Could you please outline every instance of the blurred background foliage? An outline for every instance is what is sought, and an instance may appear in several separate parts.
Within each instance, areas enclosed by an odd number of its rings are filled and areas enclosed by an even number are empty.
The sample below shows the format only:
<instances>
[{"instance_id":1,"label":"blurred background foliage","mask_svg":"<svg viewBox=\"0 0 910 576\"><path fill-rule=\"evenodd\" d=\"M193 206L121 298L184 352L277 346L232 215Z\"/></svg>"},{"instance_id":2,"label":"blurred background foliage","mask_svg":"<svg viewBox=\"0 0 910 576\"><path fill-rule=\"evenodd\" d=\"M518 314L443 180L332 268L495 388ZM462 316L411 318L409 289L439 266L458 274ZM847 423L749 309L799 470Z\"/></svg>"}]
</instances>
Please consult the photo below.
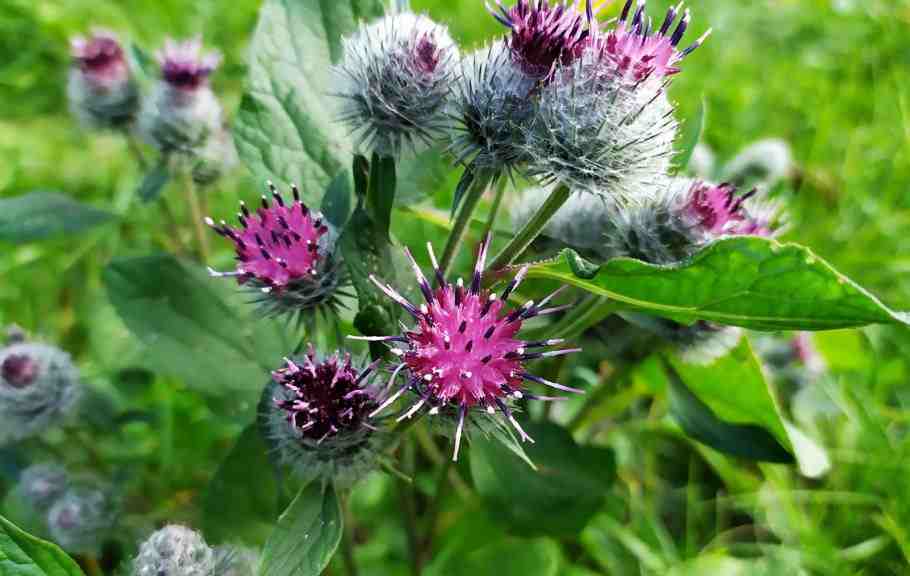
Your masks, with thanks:
<instances>
[{"instance_id":1,"label":"blurred background foliage","mask_svg":"<svg viewBox=\"0 0 910 576\"><path fill-rule=\"evenodd\" d=\"M649 401L657 386L645 365L596 414L602 423L587 430L586 439L614 447L619 475L606 505L577 539L501 540L502 530L461 482L472 477L466 458L441 518L446 531L435 543L428 574L486 574L497 562L505 566L498 574L904 574L910 572L910 396L908 390L910 339L905 329L873 327L862 331L819 334L815 340L832 370L812 385L832 408L808 424L828 449L834 466L825 478L807 481L793 467L746 464L695 444L661 427L666 403ZM117 406L133 408L137 416L100 440L59 435L50 439L91 465L100 459L111 473L130 462L125 482L141 486L148 499L127 512L147 523L166 519L199 525L199 495L246 422L228 417L216 401L148 370L141 351L109 304L99 273L112 256L175 249L156 206L140 205L133 196L141 176L121 137L82 132L66 111L65 90L70 36L102 25L151 52L168 36L200 35L226 57L213 82L229 113L237 108L245 74L244 55L259 7L257 1L174 0L0 0L0 197L38 190L57 191L120 215L116 223L81 236L23 245L0 244L0 325L15 323L73 353L92 387ZM910 6L906 0L692 0L694 36L711 25L713 38L685 62L686 71L670 88L682 119L693 117L703 99L708 117L703 139L724 162L756 138L779 137L790 143L800 170L775 191L791 208L789 239L798 240L899 309L910 308ZM359 564L363 575L407 574L406 538L400 524L393 477L377 476L357 490L353 503ZM477 46L500 31L479 0L414 0L413 5L448 24L464 46ZM212 214L231 214L239 198L257 194L261 186L239 169L209 192ZM189 218L175 191L164 191L179 220ZM603 374L579 368L573 378L596 382ZM433 477L417 477L418 488L432 492ZM443 234L426 224L413 234ZM522 555L533 560L523 573L517 561ZM443 192L434 201L445 210L449 196ZM662 0L649 8L655 15L668 4Z\"/></svg>"}]
</instances>

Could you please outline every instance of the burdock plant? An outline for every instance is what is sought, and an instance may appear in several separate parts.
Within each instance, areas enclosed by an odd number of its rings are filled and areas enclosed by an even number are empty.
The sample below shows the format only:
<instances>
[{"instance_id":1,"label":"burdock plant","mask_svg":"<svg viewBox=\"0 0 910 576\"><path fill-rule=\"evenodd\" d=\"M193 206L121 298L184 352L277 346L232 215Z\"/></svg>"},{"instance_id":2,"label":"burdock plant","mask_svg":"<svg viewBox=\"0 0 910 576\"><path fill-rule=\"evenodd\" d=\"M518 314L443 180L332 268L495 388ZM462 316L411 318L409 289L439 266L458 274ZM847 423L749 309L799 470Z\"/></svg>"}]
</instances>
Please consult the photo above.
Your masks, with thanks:
<instances>
[{"instance_id":1,"label":"burdock plant","mask_svg":"<svg viewBox=\"0 0 910 576\"><path fill-rule=\"evenodd\" d=\"M95 29L89 37L78 36L71 39L72 66L70 71L67 92L70 108L74 116L86 127L95 128L128 129L134 119L140 106L139 93L122 46L116 34L102 29Z\"/></svg>"}]
</instances>

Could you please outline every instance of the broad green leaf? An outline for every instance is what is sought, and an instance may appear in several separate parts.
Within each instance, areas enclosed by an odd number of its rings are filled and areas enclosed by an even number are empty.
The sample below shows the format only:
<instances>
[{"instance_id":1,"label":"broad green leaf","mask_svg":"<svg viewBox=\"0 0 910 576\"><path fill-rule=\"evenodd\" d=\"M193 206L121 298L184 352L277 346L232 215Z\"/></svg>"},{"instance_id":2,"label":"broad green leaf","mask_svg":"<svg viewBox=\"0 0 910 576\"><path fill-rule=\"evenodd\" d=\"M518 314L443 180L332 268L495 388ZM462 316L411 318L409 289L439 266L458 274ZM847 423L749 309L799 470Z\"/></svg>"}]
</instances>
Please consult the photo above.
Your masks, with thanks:
<instances>
[{"instance_id":1,"label":"broad green leaf","mask_svg":"<svg viewBox=\"0 0 910 576\"><path fill-rule=\"evenodd\" d=\"M675 159L675 163L680 169L685 170L688 166L694 151L700 140L705 127L707 112L707 105L705 99L702 97L697 113L687 121L680 148Z\"/></svg>"},{"instance_id":2,"label":"broad green leaf","mask_svg":"<svg viewBox=\"0 0 910 576\"><path fill-rule=\"evenodd\" d=\"M278 486L269 457L269 448L263 439L256 425L250 425L242 433L233 449L218 469L210 483L203 499L203 527L206 539L210 544L239 541L252 546L261 546L265 541L277 518Z\"/></svg>"},{"instance_id":3,"label":"broad green leaf","mask_svg":"<svg viewBox=\"0 0 910 576\"><path fill-rule=\"evenodd\" d=\"M614 478L615 468L612 451L604 448L577 445L566 430L553 424L528 422L522 424L535 443L523 445L526 452L537 467L536 472L497 441L477 439L470 446L471 469L477 490L491 517L507 526L511 532L524 536L538 536L542 535L569 536L577 534L600 508Z\"/></svg>"},{"instance_id":4,"label":"broad green leaf","mask_svg":"<svg viewBox=\"0 0 910 576\"><path fill-rule=\"evenodd\" d=\"M323 192L338 172L349 165L351 158L351 142L347 129L339 122L336 98L331 96L333 79L330 66L341 57L341 38L354 30L358 22L380 16L383 10L382 0L266 0L262 6L258 23L251 43L248 82L234 126L235 139L240 157L257 178L274 180L283 184L299 183L305 201L311 205L318 205Z\"/></svg>"},{"instance_id":5,"label":"broad green leaf","mask_svg":"<svg viewBox=\"0 0 910 576\"><path fill-rule=\"evenodd\" d=\"M170 171L169 171L166 158L162 157L163 158L149 170L144 177L137 191L138 195L142 201L147 203L157 200L170 179Z\"/></svg>"},{"instance_id":6,"label":"broad green leaf","mask_svg":"<svg viewBox=\"0 0 910 576\"><path fill-rule=\"evenodd\" d=\"M398 186L395 197L396 206L411 206L434 194L445 184L452 169L444 154L438 148L431 148L421 152L414 156L399 159L397 171L398 175Z\"/></svg>"},{"instance_id":7,"label":"broad green leaf","mask_svg":"<svg viewBox=\"0 0 910 576\"><path fill-rule=\"evenodd\" d=\"M793 461L791 443L774 398L764 378L759 365L746 340L742 339L737 347L727 355L709 364L697 365L671 359L667 364L671 413L686 433L696 439L722 452L740 457L763 461L788 462Z\"/></svg>"},{"instance_id":8,"label":"broad green leaf","mask_svg":"<svg viewBox=\"0 0 910 576\"><path fill-rule=\"evenodd\" d=\"M5 518L0 515L0 573L4 576L85 576L79 566L56 545L39 539L19 529Z\"/></svg>"},{"instance_id":9,"label":"broad green leaf","mask_svg":"<svg viewBox=\"0 0 910 576\"><path fill-rule=\"evenodd\" d=\"M338 228L342 228L347 222L350 216L352 200L352 186L350 173L343 169L335 178L329 186L322 200L321 210L329 222Z\"/></svg>"},{"instance_id":10,"label":"broad green leaf","mask_svg":"<svg viewBox=\"0 0 910 576\"><path fill-rule=\"evenodd\" d=\"M439 573L451 576L558 576L562 559L559 546L553 541L541 538L532 540L507 539L468 552L446 566L446 570Z\"/></svg>"},{"instance_id":11,"label":"broad green leaf","mask_svg":"<svg viewBox=\"0 0 910 576\"><path fill-rule=\"evenodd\" d=\"M340 505L334 487L313 482L303 488L281 517L263 552L260 576L319 576L331 560L341 540L343 528L343 521Z\"/></svg>"},{"instance_id":12,"label":"broad green leaf","mask_svg":"<svg viewBox=\"0 0 910 576\"><path fill-rule=\"evenodd\" d=\"M60 235L81 233L97 226L108 222L114 218L113 214L78 202L62 194L43 191L37 191L20 196L0 200L0 241L16 243L23 243L41 240Z\"/></svg>"},{"instance_id":13,"label":"broad green leaf","mask_svg":"<svg viewBox=\"0 0 910 576\"><path fill-rule=\"evenodd\" d=\"M147 362L158 371L179 377L192 387L211 393L223 393L254 406L269 371L279 364L288 350L277 323L269 319L252 319L253 304L246 302L252 296L239 296L235 283L221 279L213 279L193 264L180 261L169 255L155 255L146 257L119 259L109 264L103 275L110 300L128 328L147 348Z\"/></svg>"},{"instance_id":14,"label":"broad green leaf","mask_svg":"<svg viewBox=\"0 0 910 576\"><path fill-rule=\"evenodd\" d=\"M598 268L590 265L571 250L565 250L558 259L531 267L528 276L555 279L610 298L627 308L667 317L685 323L702 320L760 330L826 330L878 323L907 324L910 319L906 313L892 311L871 294L841 274L805 247L757 237L735 237L717 241L688 261L677 265L660 266L626 258L615 259Z\"/></svg>"}]
</instances>

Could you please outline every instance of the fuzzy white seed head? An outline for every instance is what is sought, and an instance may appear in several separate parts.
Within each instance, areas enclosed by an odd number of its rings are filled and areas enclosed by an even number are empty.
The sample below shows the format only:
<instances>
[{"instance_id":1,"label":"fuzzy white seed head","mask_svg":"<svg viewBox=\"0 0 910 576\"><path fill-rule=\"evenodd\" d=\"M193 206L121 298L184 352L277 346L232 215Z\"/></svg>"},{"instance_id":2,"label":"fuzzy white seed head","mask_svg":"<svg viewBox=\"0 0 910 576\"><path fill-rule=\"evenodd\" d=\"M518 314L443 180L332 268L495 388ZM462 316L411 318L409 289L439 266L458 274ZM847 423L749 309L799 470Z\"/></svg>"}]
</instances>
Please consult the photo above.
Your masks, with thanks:
<instances>
[{"instance_id":1,"label":"fuzzy white seed head","mask_svg":"<svg viewBox=\"0 0 910 576\"><path fill-rule=\"evenodd\" d=\"M133 576L223 576L223 573L216 573L216 554L206 543L200 534L188 528L177 525L169 525L152 534L141 546L139 553L133 564Z\"/></svg>"},{"instance_id":2,"label":"fuzzy white seed head","mask_svg":"<svg viewBox=\"0 0 910 576\"><path fill-rule=\"evenodd\" d=\"M586 56L555 75L552 81L542 89L534 121L528 128L524 139L530 161L529 172L545 183L560 182L577 191L594 193L607 197L632 200L647 197L662 181L669 170L677 128L672 106L666 96L663 82L655 77L631 85L615 75L602 73L595 60Z\"/></svg>"},{"instance_id":3,"label":"fuzzy white seed head","mask_svg":"<svg viewBox=\"0 0 910 576\"><path fill-rule=\"evenodd\" d=\"M724 167L722 176L725 181L729 181L740 186L757 186L767 189L771 188L781 181L791 176L795 168L793 157L790 147L785 141L778 139L767 139L755 142L744 149Z\"/></svg>"},{"instance_id":4,"label":"fuzzy white seed head","mask_svg":"<svg viewBox=\"0 0 910 576\"><path fill-rule=\"evenodd\" d=\"M84 479L69 488L49 509L46 522L52 539L66 551L74 554L85 553L98 553L106 538L110 536L119 515L119 505L110 487L91 479Z\"/></svg>"},{"instance_id":5,"label":"fuzzy white seed head","mask_svg":"<svg viewBox=\"0 0 910 576\"><path fill-rule=\"evenodd\" d=\"M63 467L55 464L47 463L33 465L25 469L21 474L15 493L22 498L36 510L45 511L60 497L64 494L69 484L69 475Z\"/></svg>"},{"instance_id":6,"label":"fuzzy white seed head","mask_svg":"<svg viewBox=\"0 0 910 576\"><path fill-rule=\"evenodd\" d=\"M342 100L341 120L351 129L361 151L394 157L433 143L441 138L446 128L445 108L459 58L459 51L445 27L424 16L402 11L363 27L351 37L344 39L344 56L334 70L336 80L335 95Z\"/></svg>"},{"instance_id":7,"label":"fuzzy white seed head","mask_svg":"<svg viewBox=\"0 0 910 576\"><path fill-rule=\"evenodd\" d=\"M508 172L527 161L527 150L523 144L525 136L535 113L535 106L532 97L536 82L516 65L509 48L504 42L500 41L466 56L461 63L461 71L453 90L450 114L454 120L455 125L449 150L459 163L498 172Z\"/></svg>"},{"instance_id":8,"label":"fuzzy white seed head","mask_svg":"<svg viewBox=\"0 0 910 576\"><path fill-rule=\"evenodd\" d=\"M0 446L42 433L51 427L59 424L76 406L81 390L79 375L68 354L53 346L36 343L19 343L0 349Z\"/></svg>"}]
</instances>

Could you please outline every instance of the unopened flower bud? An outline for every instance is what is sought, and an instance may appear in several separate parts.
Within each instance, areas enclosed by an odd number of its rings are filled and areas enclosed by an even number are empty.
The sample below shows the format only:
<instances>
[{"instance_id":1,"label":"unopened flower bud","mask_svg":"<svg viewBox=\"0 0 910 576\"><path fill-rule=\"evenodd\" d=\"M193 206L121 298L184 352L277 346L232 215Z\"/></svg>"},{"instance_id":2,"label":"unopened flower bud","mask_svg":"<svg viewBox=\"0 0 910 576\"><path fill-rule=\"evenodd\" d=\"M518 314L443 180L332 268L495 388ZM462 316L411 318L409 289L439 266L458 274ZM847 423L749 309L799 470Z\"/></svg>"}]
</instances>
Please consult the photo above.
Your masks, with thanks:
<instances>
[{"instance_id":1,"label":"unopened flower bud","mask_svg":"<svg viewBox=\"0 0 910 576\"><path fill-rule=\"evenodd\" d=\"M221 572L216 572L216 560L215 553L206 543L200 534L188 528L177 525L169 525L154 533L141 545L138 556L134 559L132 576L226 576Z\"/></svg>"},{"instance_id":2,"label":"unopened flower bud","mask_svg":"<svg viewBox=\"0 0 910 576\"><path fill-rule=\"evenodd\" d=\"M21 440L40 433L59 423L75 406L81 389L78 372L72 363L68 354L53 346L34 343L20 343L0 349L0 445Z\"/></svg>"},{"instance_id":3,"label":"unopened flower bud","mask_svg":"<svg viewBox=\"0 0 910 576\"><path fill-rule=\"evenodd\" d=\"M152 95L145 99L139 122L141 132L149 143L165 153L177 152L187 154L196 154L204 147L210 137L223 129L222 109L209 85L209 78L220 62L220 55L215 52L203 53L201 40L197 38L180 42L168 39L157 57L160 68L160 79L156 84Z\"/></svg>"},{"instance_id":4,"label":"unopened flower bud","mask_svg":"<svg viewBox=\"0 0 910 576\"><path fill-rule=\"evenodd\" d=\"M781 181L793 175L795 166L790 147L785 141L777 139L768 139L755 142L744 149L725 166L722 175L724 179L741 186L758 186L768 190Z\"/></svg>"},{"instance_id":5,"label":"unopened flower bud","mask_svg":"<svg viewBox=\"0 0 910 576\"><path fill-rule=\"evenodd\" d=\"M93 31L90 37L76 37L71 40L71 50L73 62L69 75L67 93L72 114L85 126L92 128L125 128L133 121L139 107L139 93L121 46L115 34L101 29Z\"/></svg>"},{"instance_id":6,"label":"unopened flower bud","mask_svg":"<svg viewBox=\"0 0 910 576\"><path fill-rule=\"evenodd\" d=\"M363 27L352 36L344 40L344 56L335 70L338 81L335 94L343 100L341 119L353 132L362 150L396 158L404 151L432 144L441 137L447 125L445 111L450 88L459 58L459 53L446 28L423 15L403 12L387 16L372 24Z\"/></svg>"},{"instance_id":7,"label":"unopened flower bud","mask_svg":"<svg viewBox=\"0 0 910 576\"><path fill-rule=\"evenodd\" d=\"M119 506L110 487L90 479L85 479L70 487L50 508L47 518L47 523L52 539L65 550L71 553L97 553L112 532L119 513Z\"/></svg>"},{"instance_id":8,"label":"unopened flower bud","mask_svg":"<svg viewBox=\"0 0 910 576\"><path fill-rule=\"evenodd\" d=\"M37 464L27 468L22 472L15 492L36 510L43 511L49 509L54 502L63 495L69 484L69 475L65 469L55 464Z\"/></svg>"}]
</instances>

